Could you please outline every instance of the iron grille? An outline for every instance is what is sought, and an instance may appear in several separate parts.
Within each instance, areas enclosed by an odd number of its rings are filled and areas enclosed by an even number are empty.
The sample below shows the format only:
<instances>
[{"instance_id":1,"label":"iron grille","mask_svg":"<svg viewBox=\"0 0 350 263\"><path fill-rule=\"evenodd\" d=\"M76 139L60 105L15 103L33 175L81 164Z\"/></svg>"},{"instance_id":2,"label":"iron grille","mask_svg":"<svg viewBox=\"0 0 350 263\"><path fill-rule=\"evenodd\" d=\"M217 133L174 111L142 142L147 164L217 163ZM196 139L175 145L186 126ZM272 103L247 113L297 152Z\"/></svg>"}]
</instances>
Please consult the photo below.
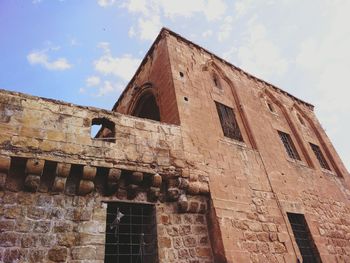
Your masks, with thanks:
<instances>
[{"instance_id":1,"label":"iron grille","mask_svg":"<svg viewBox=\"0 0 350 263\"><path fill-rule=\"evenodd\" d=\"M289 157L293 159L300 160L301 160L299 155L295 148L295 147L289 134L279 131L278 132L278 133L282 142Z\"/></svg>"},{"instance_id":2,"label":"iron grille","mask_svg":"<svg viewBox=\"0 0 350 263\"><path fill-rule=\"evenodd\" d=\"M307 226L307 224L304 215L300 214L291 213L287 213L289 221L291 225L294 234L295 240L297 244L303 259L303 263L319 263L321 262L319 254L311 236L311 234Z\"/></svg>"},{"instance_id":3,"label":"iron grille","mask_svg":"<svg viewBox=\"0 0 350 263\"><path fill-rule=\"evenodd\" d=\"M330 168L323 155L319 147L320 146L318 146L314 144L310 143L310 145L318 160L322 168L329 170L330 170Z\"/></svg>"},{"instance_id":4,"label":"iron grille","mask_svg":"<svg viewBox=\"0 0 350 263\"><path fill-rule=\"evenodd\" d=\"M223 131L224 135L225 136L239 141L243 141L243 139L236 119L233 109L222 104L217 102L215 102L218 113Z\"/></svg>"},{"instance_id":5,"label":"iron grille","mask_svg":"<svg viewBox=\"0 0 350 263\"><path fill-rule=\"evenodd\" d=\"M118 202L111 203L108 203L107 210L106 238L105 249L105 263L158 263L156 222L155 209L153 205L145 204L138 204Z\"/></svg>"}]
</instances>

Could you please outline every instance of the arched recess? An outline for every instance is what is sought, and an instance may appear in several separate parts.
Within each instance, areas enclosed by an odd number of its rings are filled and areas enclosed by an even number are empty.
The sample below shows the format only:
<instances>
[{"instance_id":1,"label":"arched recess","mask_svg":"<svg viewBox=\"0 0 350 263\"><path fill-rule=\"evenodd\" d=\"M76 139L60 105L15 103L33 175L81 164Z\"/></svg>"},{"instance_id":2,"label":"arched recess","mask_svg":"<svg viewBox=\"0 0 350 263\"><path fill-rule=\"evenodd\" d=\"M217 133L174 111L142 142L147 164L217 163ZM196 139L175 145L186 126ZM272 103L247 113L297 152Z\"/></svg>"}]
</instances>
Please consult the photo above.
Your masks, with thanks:
<instances>
[{"instance_id":1,"label":"arched recess","mask_svg":"<svg viewBox=\"0 0 350 263\"><path fill-rule=\"evenodd\" d=\"M297 130L288 113L286 109L282 103L269 91L266 89L264 89L264 94L266 94L273 103L279 108L287 122L290 129L300 148L304 156L309 167L313 168L315 167L306 149L302 139Z\"/></svg>"},{"instance_id":2,"label":"arched recess","mask_svg":"<svg viewBox=\"0 0 350 263\"><path fill-rule=\"evenodd\" d=\"M300 107L300 106L295 103L294 103L293 107L307 122L316 136L320 144L326 155L328 160L329 160L337 175L344 177L343 176L343 175L337 164L334 159L322 136L316 126L312 120Z\"/></svg>"},{"instance_id":3,"label":"arched recess","mask_svg":"<svg viewBox=\"0 0 350 263\"><path fill-rule=\"evenodd\" d=\"M242 106L240 99L236 90L235 86L231 80L224 72L213 60L209 60L203 67L203 71L209 71L212 77L214 75L218 76L229 85L231 92L233 96L235 105L236 105L237 111L242 122L248 138L250 144L253 149L257 149L257 145L250 126L245 112Z\"/></svg>"},{"instance_id":4,"label":"arched recess","mask_svg":"<svg viewBox=\"0 0 350 263\"><path fill-rule=\"evenodd\" d=\"M140 87L136 87L136 92L128 110L128 113L133 116L159 121L161 120L160 116L160 112L157 99L156 93L153 87L152 88L152 84L147 82Z\"/></svg>"}]
</instances>

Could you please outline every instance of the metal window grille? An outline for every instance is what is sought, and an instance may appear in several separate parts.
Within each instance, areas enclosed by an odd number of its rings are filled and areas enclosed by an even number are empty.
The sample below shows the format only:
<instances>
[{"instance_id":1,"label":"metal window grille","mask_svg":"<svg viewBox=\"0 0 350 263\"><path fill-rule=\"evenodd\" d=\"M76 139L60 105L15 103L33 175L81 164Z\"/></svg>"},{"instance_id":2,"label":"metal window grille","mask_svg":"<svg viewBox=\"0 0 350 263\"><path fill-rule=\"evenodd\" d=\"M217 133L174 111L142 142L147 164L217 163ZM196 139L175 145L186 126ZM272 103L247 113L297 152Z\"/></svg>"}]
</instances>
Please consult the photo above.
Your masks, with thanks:
<instances>
[{"instance_id":1,"label":"metal window grille","mask_svg":"<svg viewBox=\"0 0 350 263\"><path fill-rule=\"evenodd\" d=\"M106 238L105 249L105 263L158 263L157 240L155 206L147 204L138 204L118 202L113 202L108 203L107 210Z\"/></svg>"},{"instance_id":2,"label":"metal window grille","mask_svg":"<svg viewBox=\"0 0 350 263\"><path fill-rule=\"evenodd\" d=\"M287 213L288 218L292 228L295 239L303 259L303 263L319 263L321 262L319 254L315 245L305 219L304 215L300 214L291 213Z\"/></svg>"},{"instance_id":3,"label":"metal window grille","mask_svg":"<svg viewBox=\"0 0 350 263\"><path fill-rule=\"evenodd\" d=\"M318 146L314 144L310 143L310 145L318 160L322 168L329 170L330 170L330 168L323 155L319 147L320 146Z\"/></svg>"},{"instance_id":4,"label":"metal window grille","mask_svg":"<svg viewBox=\"0 0 350 263\"><path fill-rule=\"evenodd\" d=\"M278 133L282 142L289 157L293 159L300 160L301 160L299 155L295 147L289 134L279 131L278 132Z\"/></svg>"},{"instance_id":5,"label":"metal window grille","mask_svg":"<svg viewBox=\"0 0 350 263\"><path fill-rule=\"evenodd\" d=\"M225 136L239 141L243 141L243 138L240 131L233 109L222 104L217 102L215 102L218 113L223 131L224 135Z\"/></svg>"}]
</instances>

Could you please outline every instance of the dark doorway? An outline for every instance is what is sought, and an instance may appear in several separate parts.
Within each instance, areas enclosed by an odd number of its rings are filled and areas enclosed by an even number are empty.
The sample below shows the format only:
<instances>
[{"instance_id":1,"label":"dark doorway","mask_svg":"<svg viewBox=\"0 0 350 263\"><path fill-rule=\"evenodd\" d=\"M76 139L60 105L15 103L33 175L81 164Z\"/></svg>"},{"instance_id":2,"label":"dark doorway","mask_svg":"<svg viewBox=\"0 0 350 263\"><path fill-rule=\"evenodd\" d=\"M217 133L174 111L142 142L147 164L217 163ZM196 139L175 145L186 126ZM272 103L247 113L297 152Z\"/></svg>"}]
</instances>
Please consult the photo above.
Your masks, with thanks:
<instances>
[{"instance_id":1,"label":"dark doorway","mask_svg":"<svg viewBox=\"0 0 350 263\"><path fill-rule=\"evenodd\" d=\"M149 119L157 121L160 121L160 115L159 108L157 104L155 96L150 92L146 92L148 93L143 94L138 100L134 109L132 115L137 117Z\"/></svg>"}]
</instances>

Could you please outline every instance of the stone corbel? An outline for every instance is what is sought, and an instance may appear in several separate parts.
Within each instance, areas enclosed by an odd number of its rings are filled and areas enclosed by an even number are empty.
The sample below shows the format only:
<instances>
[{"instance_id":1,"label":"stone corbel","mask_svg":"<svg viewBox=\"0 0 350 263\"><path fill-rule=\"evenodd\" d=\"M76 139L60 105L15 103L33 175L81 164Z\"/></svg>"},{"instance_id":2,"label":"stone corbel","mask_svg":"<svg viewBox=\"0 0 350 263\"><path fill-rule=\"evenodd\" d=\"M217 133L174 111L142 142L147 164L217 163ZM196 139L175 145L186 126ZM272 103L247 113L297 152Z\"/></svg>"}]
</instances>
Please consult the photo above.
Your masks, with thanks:
<instances>
[{"instance_id":1,"label":"stone corbel","mask_svg":"<svg viewBox=\"0 0 350 263\"><path fill-rule=\"evenodd\" d=\"M24 184L27 190L31 191L32 192L36 192L38 189L40 185L40 180L43 172L45 161L46 160L32 159L28 159L26 164L26 168L25 171L26 176Z\"/></svg>"},{"instance_id":2,"label":"stone corbel","mask_svg":"<svg viewBox=\"0 0 350 263\"><path fill-rule=\"evenodd\" d=\"M178 206L179 212L184 213L206 213L207 209L207 203L200 200L192 199L189 200L187 196L184 194L182 194L179 198L178 202Z\"/></svg>"},{"instance_id":3,"label":"stone corbel","mask_svg":"<svg viewBox=\"0 0 350 263\"><path fill-rule=\"evenodd\" d=\"M63 192L65 188L67 177L69 176L71 167L71 164L65 163L58 163L56 168L55 177L52 189L53 192Z\"/></svg>"},{"instance_id":4,"label":"stone corbel","mask_svg":"<svg viewBox=\"0 0 350 263\"><path fill-rule=\"evenodd\" d=\"M94 190L95 186L93 181L96 175L97 169L96 167L88 166L84 166L83 169L83 173L82 178L80 181L78 189L78 194L81 195L85 195L90 193Z\"/></svg>"},{"instance_id":5,"label":"stone corbel","mask_svg":"<svg viewBox=\"0 0 350 263\"><path fill-rule=\"evenodd\" d=\"M179 182L178 178L172 178L168 180L168 184L167 195L169 201L177 201L179 199L180 195L180 189L178 188L179 186Z\"/></svg>"},{"instance_id":6,"label":"stone corbel","mask_svg":"<svg viewBox=\"0 0 350 263\"><path fill-rule=\"evenodd\" d=\"M141 172L139 172L135 171L134 173L133 171L130 177L131 182L134 184L138 184L142 183L142 182L144 178L144 174Z\"/></svg>"},{"instance_id":7,"label":"stone corbel","mask_svg":"<svg viewBox=\"0 0 350 263\"><path fill-rule=\"evenodd\" d=\"M160 189L162 182L162 177L158 174L154 174L152 175L151 176L151 186L148 191L148 197L149 201L153 202L157 201L160 195Z\"/></svg>"},{"instance_id":8,"label":"stone corbel","mask_svg":"<svg viewBox=\"0 0 350 263\"><path fill-rule=\"evenodd\" d=\"M107 178L107 187L108 192L112 193L116 191L118 186L118 183L120 179L122 171L120 169L112 168L109 171Z\"/></svg>"},{"instance_id":9,"label":"stone corbel","mask_svg":"<svg viewBox=\"0 0 350 263\"><path fill-rule=\"evenodd\" d=\"M9 156L0 156L0 190L4 190L8 173L10 169L11 159Z\"/></svg>"},{"instance_id":10,"label":"stone corbel","mask_svg":"<svg viewBox=\"0 0 350 263\"><path fill-rule=\"evenodd\" d=\"M208 195L209 193L209 186L207 182L200 182L196 181L194 182L183 178L179 178L179 188L185 190L186 192L187 193L191 195Z\"/></svg>"}]
</instances>

